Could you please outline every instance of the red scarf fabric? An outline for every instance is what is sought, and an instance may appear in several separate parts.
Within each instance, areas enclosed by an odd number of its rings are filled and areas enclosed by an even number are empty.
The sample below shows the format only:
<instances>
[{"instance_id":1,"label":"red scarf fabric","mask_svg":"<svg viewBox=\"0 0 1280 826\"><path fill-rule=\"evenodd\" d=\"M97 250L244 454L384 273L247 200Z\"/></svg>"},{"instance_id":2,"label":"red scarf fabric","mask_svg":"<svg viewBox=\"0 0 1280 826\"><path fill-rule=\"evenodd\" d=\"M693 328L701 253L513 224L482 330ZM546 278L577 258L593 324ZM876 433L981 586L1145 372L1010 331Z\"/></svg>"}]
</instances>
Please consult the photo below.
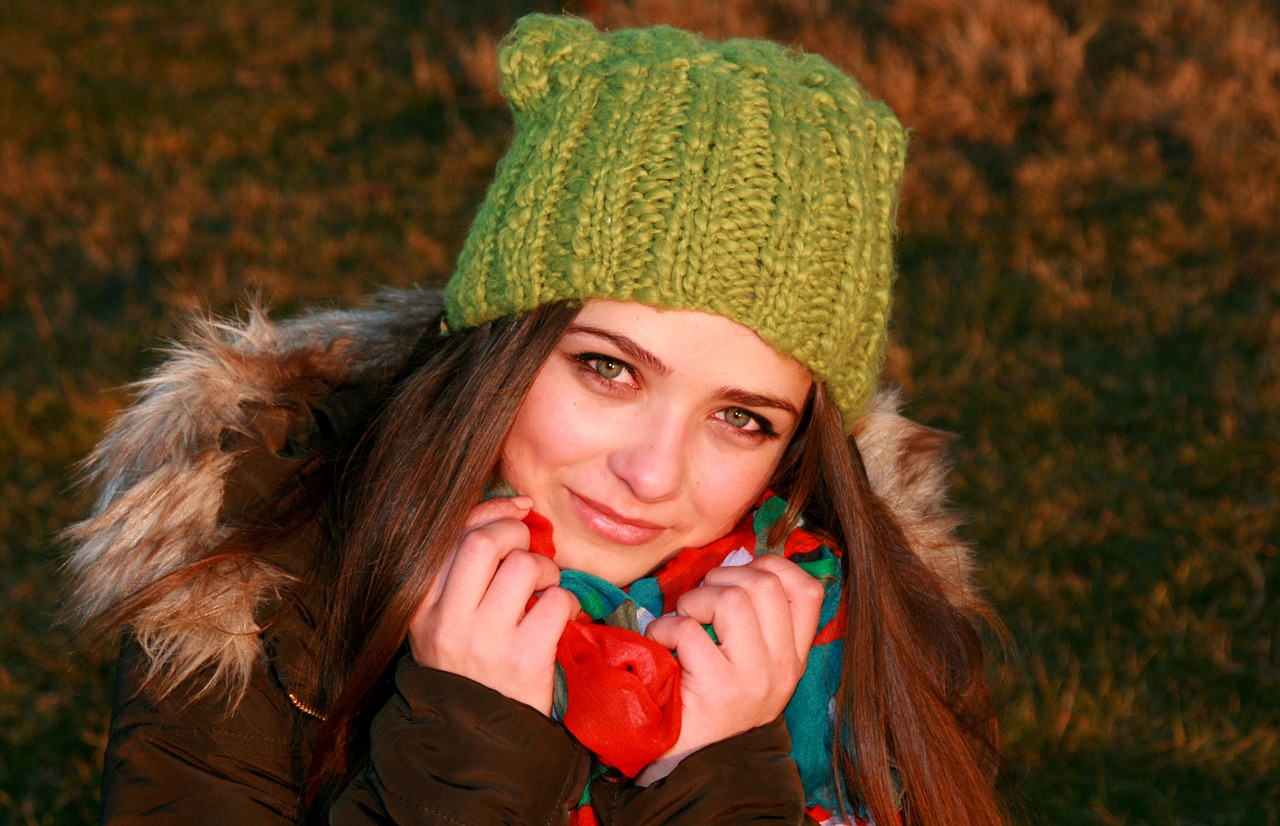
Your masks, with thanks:
<instances>
[{"instance_id":1,"label":"red scarf fabric","mask_svg":"<svg viewBox=\"0 0 1280 826\"><path fill-rule=\"evenodd\" d=\"M823 582L825 593L820 624L804 675L786 711L793 738L793 753L806 786L807 810L819 823L839 823L828 813L838 807L829 755L829 686L838 668L844 625L838 554L801 526L790 530L781 550L768 543L769 532L786 511L784 501L768 492L729 534L704 547L683 549L651 575L632 583L625 591L597 577L574 570L562 570L560 584L577 595L583 609L566 627L557 646L557 685L552 714L604 764L632 778L673 747L681 731L680 666L671 651L643 636L647 622L672 611L681 595L699 586L709 571L718 566L744 564L762 553L780 552ZM531 531L531 551L555 559L551 523L532 511L525 520ZM592 826L597 822L590 805L589 788L571 815L574 826Z\"/></svg>"},{"instance_id":2,"label":"red scarf fabric","mask_svg":"<svg viewBox=\"0 0 1280 826\"><path fill-rule=\"evenodd\" d=\"M674 746L680 731L681 710L679 693L680 667L671 651L638 633L639 629L602 624L600 615L583 610L567 625L558 645L557 658L569 698L561 720L568 730L603 762L631 778ZM701 548L685 548L651 575L662 597L661 614L673 612L678 597L699 585L710 570L724 563L729 554L744 548L754 556L757 540L752 513L748 514L731 533ZM531 531L531 551L555 559L551 522L532 511L525 520ZM822 543L805 531L793 530L784 550L787 556L813 551ZM585 605L588 596L569 584Z\"/></svg>"},{"instance_id":3,"label":"red scarf fabric","mask_svg":"<svg viewBox=\"0 0 1280 826\"><path fill-rule=\"evenodd\" d=\"M567 625L557 646L557 662L562 671L566 693L573 698L564 710L562 722L577 739L604 762L631 778L675 745L680 730L681 710L679 694L680 668L671 651L631 629L601 624L587 611L582 611ZM735 548L755 546L749 519L731 534L705 548L682 551L655 574L663 595L663 613L672 611L677 597L697 584ZM551 522L533 511L525 519L531 533L531 551L555 559Z\"/></svg>"}]
</instances>

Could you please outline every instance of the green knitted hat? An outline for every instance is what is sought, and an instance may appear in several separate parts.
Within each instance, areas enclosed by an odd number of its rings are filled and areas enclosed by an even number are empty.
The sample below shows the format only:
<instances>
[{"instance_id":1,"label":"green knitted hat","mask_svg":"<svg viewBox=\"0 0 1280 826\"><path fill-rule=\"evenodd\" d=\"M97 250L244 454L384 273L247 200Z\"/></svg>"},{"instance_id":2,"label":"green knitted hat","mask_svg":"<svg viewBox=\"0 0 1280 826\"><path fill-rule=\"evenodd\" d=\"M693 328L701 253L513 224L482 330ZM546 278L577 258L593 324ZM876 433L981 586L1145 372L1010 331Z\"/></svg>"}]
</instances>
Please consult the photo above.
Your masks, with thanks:
<instances>
[{"instance_id":1,"label":"green knitted hat","mask_svg":"<svg viewBox=\"0 0 1280 826\"><path fill-rule=\"evenodd\" d=\"M582 19L534 14L520 20L499 53L503 90L514 112L515 136L470 230L446 294L447 325L463 329L560 299L616 299L720 314L746 325L781 352L798 359L827 384L849 430L863 413L876 387L885 351L894 262L892 245L898 186L904 164L905 134L892 112L825 60L758 39L713 43L668 26L602 34Z\"/></svg>"}]
</instances>

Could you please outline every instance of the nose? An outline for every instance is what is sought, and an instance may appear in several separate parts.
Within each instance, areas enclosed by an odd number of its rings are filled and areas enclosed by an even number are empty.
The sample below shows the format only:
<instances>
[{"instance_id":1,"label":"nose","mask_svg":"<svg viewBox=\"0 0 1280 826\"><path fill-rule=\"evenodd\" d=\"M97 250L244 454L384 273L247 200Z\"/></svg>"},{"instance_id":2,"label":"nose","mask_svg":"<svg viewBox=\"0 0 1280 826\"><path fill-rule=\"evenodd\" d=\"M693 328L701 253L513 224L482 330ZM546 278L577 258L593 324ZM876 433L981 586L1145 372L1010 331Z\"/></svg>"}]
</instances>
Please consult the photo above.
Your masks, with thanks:
<instances>
[{"instance_id":1,"label":"nose","mask_svg":"<svg viewBox=\"0 0 1280 826\"><path fill-rule=\"evenodd\" d=\"M651 503L673 499L680 493L685 483L687 462L689 461L688 435L680 424L660 415L652 416L638 415L610 452L608 466L612 473L626 484L632 494L641 501Z\"/></svg>"}]
</instances>

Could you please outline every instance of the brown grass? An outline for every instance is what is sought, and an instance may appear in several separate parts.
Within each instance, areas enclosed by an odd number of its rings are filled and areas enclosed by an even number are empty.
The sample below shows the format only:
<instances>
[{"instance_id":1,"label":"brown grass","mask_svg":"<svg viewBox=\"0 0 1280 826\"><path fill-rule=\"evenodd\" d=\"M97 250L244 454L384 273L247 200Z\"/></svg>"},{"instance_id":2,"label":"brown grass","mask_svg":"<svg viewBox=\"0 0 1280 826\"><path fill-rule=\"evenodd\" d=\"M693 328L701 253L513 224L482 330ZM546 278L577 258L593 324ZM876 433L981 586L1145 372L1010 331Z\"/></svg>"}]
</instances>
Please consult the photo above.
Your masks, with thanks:
<instances>
[{"instance_id":1,"label":"brown grass","mask_svg":"<svg viewBox=\"0 0 1280 826\"><path fill-rule=\"evenodd\" d=\"M1278 823L1280 739L1279 556L1280 435L1280 13L1273 2L1193 0L725 0L580 0L565 9L611 27L667 22L718 36L768 36L827 55L891 104L914 133L900 216L901 271L890 374L908 390L912 415L961 434L955 490L988 565L986 583L1013 629L1018 651L994 672L1004 691L1011 789L1024 795L1028 816L1053 823ZM0 820L24 823L90 822L106 717L112 652L83 650L49 622L60 584L49 537L87 505L67 488L68 470L127 396L114 388L138 376L183 311L202 305L230 311L245 291L259 291L283 313L313 301L347 301L379 285L443 280L506 138L509 122L496 90L495 47L514 15L545 3L203 3L10 1L0 7L0 453L8 460L0 475L0 596L7 608L0 661Z\"/></svg>"}]
</instances>

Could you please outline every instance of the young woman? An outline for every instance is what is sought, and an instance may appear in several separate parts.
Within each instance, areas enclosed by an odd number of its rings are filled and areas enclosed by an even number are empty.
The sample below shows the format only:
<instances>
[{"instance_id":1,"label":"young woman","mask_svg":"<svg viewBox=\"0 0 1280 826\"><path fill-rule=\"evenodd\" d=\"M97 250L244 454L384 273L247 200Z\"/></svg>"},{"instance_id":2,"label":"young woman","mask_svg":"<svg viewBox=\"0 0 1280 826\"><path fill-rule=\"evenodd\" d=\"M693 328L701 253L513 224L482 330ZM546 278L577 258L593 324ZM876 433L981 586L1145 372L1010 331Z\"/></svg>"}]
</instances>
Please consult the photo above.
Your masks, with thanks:
<instances>
[{"instance_id":1,"label":"young woman","mask_svg":"<svg viewBox=\"0 0 1280 826\"><path fill-rule=\"evenodd\" d=\"M243 329L206 324L155 378L90 459L104 490L96 515L72 529L79 615L95 628L127 630L103 779L106 822L557 823L905 822L912 824L996 824L994 723L975 623L987 616L941 500L940 436L897 416L891 395L873 398L887 332L894 213L905 138L893 115L827 62L755 40L713 44L669 28L600 34L579 19L536 16L523 19L501 50L503 84L517 128L445 293L391 292L362 312L319 314L276 329L258 315Z\"/></svg>"}]
</instances>

